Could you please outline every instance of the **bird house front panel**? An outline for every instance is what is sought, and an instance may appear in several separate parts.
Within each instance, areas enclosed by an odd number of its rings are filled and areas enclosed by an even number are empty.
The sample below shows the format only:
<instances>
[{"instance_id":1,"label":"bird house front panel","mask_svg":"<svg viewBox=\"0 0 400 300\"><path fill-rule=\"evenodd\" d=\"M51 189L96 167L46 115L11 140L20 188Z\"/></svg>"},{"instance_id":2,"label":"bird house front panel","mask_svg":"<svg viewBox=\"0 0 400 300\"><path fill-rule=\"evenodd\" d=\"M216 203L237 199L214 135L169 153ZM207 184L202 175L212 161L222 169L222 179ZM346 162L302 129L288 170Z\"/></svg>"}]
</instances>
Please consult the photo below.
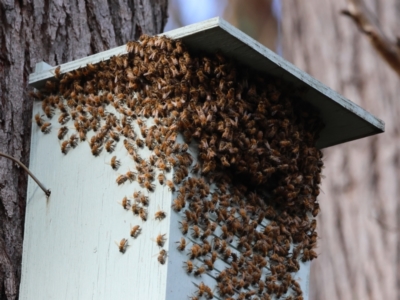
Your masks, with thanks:
<instances>
[{"instance_id":1,"label":"bird house front panel","mask_svg":"<svg viewBox=\"0 0 400 300\"><path fill-rule=\"evenodd\" d=\"M121 53L103 61L87 62L84 66L67 71L60 66L52 70L54 77L41 83L41 88L31 94L35 98L30 167L51 189L53 194L47 200L31 181L28 194L21 290L21 299L89 299L121 299L134 296L140 299L308 299L309 261L316 258L317 235L315 218L319 211L318 197L323 155L316 145L324 125L320 111L305 101L305 91L278 77L265 74L238 62L221 49L207 53L189 50L183 41L160 37L142 36L139 41L129 42Z\"/></svg>"}]
</instances>

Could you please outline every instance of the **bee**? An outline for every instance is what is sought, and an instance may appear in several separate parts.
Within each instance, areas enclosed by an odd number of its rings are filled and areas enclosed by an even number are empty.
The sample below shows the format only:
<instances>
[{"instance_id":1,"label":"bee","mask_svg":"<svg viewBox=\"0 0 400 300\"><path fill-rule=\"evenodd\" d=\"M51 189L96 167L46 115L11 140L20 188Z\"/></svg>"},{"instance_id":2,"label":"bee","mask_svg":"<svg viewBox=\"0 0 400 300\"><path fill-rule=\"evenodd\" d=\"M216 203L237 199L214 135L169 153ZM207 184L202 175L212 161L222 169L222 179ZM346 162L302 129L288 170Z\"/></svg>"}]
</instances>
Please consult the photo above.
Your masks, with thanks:
<instances>
[{"instance_id":1,"label":"bee","mask_svg":"<svg viewBox=\"0 0 400 300\"><path fill-rule=\"evenodd\" d=\"M169 180L167 180L166 183L169 188L169 189L171 192L175 192L175 186L173 182Z\"/></svg>"},{"instance_id":2,"label":"bee","mask_svg":"<svg viewBox=\"0 0 400 300\"><path fill-rule=\"evenodd\" d=\"M198 267L194 272L194 274L196 277L200 276L206 272L206 268L204 266L200 266L202 267Z\"/></svg>"},{"instance_id":3,"label":"bee","mask_svg":"<svg viewBox=\"0 0 400 300\"><path fill-rule=\"evenodd\" d=\"M38 114L36 114L35 117L35 121L37 125L37 126L41 127L43 125L44 121L42 117Z\"/></svg>"},{"instance_id":4,"label":"bee","mask_svg":"<svg viewBox=\"0 0 400 300\"><path fill-rule=\"evenodd\" d=\"M201 236L202 241L203 240L207 238L212 233L211 229L206 229L208 230L205 230Z\"/></svg>"},{"instance_id":5,"label":"bee","mask_svg":"<svg viewBox=\"0 0 400 300\"><path fill-rule=\"evenodd\" d=\"M118 246L119 250L121 253L125 253L126 250L129 245L128 244L128 240L124 238L118 243L116 241L116 243Z\"/></svg>"},{"instance_id":6,"label":"bee","mask_svg":"<svg viewBox=\"0 0 400 300\"><path fill-rule=\"evenodd\" d=\"M196 225L195 224L192 228L192 237L196 239L199 238L199 237L201 233L200 228Z\"/></svg>"},{"instance_id":7,"label":"bee","mask_svg":"<svg viewBox=\"0 0 400 300\"><path fill-rule=\"evenodd\" d=\"M92 155L97 156L101 153L102 149L103 149L101 145L97 144L93 144L95 145L92 145L91 149Z\"/></svg>"},{"instance_id":8,"label":"bee","mask_svg":"<svg viewBox=\"0 0 400 300\"><path fill-rule=\"evenodd\" d=\"M86 131L83 129L79 129L79 137L80 141L85 141L86 139Z\"/></svg>"},{"instance_id":9,"label":"bee","mask_svg":"<svg viewBox=\"0 0 400 300\"><path fill-rule=\"evenodd\" d=\"M147 211L143 208L139 208L139 215L142 220L143 221L147 221Z\"/></svg>"},{"instance_id":10,"label":"bee","mask_svg":"<svg viewBox=\"0 0 400 300\"><path fill-rule=\"evenodd\" d=\"M180 195L180 196L177 197L179 198L174 199L172 207L175 210L173 211L180 212L185 206L185 201L184 197Z\"/></svg>"},{"instance_id":11,"label":"bee","mask_svg":"<svg viewBox=\"0 0 400 300\"><path fill-rule=\"evenodd\" d=\"M137 238L138 234L139 235L141 231L141 229L139 225L134 225L136 226L131 227L130 234L131 237L136 238Z\"/></svg>"},{"instance_id":12,"label":"bee","mask_svg":"<svg viewBox=\"0 0 400 300\"><path fill-rule=\"evenodd\" d=\"M213 270L214 266L213 261L210 259L205 259L204 262L208 269L209 270L211 270L209 271Z\"/></svg>"},{"instance_id":13,"label":"bee","mask_svg":"<svg viewBox=\"0 0 400 300\"><path fill-rule=\"evenodd\" d=\"M188 231L189 225L187 221L183 220L182 222L178 222L182 225L181 226L180 228L183 234L186 235Z\"/></svg>"},{"instance_id":14,"label":"bee","mask_svg":"<svg viewBox=\"0 0 400 300\"><path fill-rule=\"evenodd\" d=\"M165 176L163 173L160 173L157 178L158 178L160 184L163 185L164 184Z\"/></svg>"},{"instance_id":15,"label":"bee","mask_svg":"<svg viewBox=\"0 0 400 300\"><path fill-rule=\"evenodd\" d=\"M106 142L105 147L106 151L110 153L114 151L115 147L114 140L110 140Z\"/></svg>"},{"instance_id":16,"label":"bee","mask_svg":"<svg viewBox=\"0 0 400 300\"><path fill-rule=\"evenodd\" d=\"M201 282L198 287L198 296L200 297L204 296L208 299L213 299L214 297L213 293L210 287L209 287L202 282Z\"/></svg>"},{"instance_id":17,"label":"bee","mask_svg":"<svg viewBox=\"0 0 400 300\"><path fill-rule=\"evenodd\" d=\"M122 200L122 202L120 203L125 210L129 210L130 202L130 200L125 196Z\"/></svg>"},{"instance_id":18,"label":"bee","mask_svg":"<svg viewBox=\"0 0 400 300\"><path fill-rule=\"evenodd\" d=\"M61 67L59 66L55 68L54 71L54 76L56 79L60 79L61 75Z\"/></svg>"},{"instance_id":19,"label":"bee","mask_svg":"<svg viewBox=\"0 0 400 300\"><path fill-rule=\"evenodd\" d=\"M69 141L63 141L62 145L61 146L61 151L63 154L67 154L68 151L70 146L69 143Z\"/></svg>"},{"instance_id":20,"label":"bee","mask_svg":"<svg viewBox=\"0 0 400 300\"><path fill-rule=\"evenodd\" d=\"M135 180L136 174L135 172L129 171L125 174L125 177L131 182Z\"/></svg>"},{"instance_id":21,"label":"bee","mask_svg":"<svg viewBox=\"0 0 400 300\"><path fill-rule=\"evenodd\" d=\"M157 168L161 171L169 172L170 171L170 167L161 159L159 159L157 164ZM161 154L160 155L161 157Z\"/></svg>"},{"instance_id":22,"label":"bee","mask_svg":"<svg viewBox=\"0 0 400 300\"><path fill-rule=\"evenodd\" d=\"M160 221L166 217L166 215L164 211L159 210L159 212L158 210L155 214L155 219L160 220Z\"/></svg>"},{"instance_id":23,"label":"bee","mask_svg":"<svg viewBox=\"0 0 400 300\"><path fill-rule=\"evenodd\" d=\"M177 243L178 243L177 249L179 250L177 251L184 251L187 244L186 245L186 240L182 237L180 241L176 242Z\"/></svg>"},{"instance_id":24,"label":"bee","mask_svg":"<svg viewBox=\"0 0 400 300\"><path fill-rule=\"evenodd\" d=\"M69 143L72 148L75 148L77 146L78 136L77 138L76 134L72 134L69 139Z\"/></svg>"},{"instance_id":25,"label":"bee","mask_svg":"<svg viewBox=\"0 0 400 300\"><path fill-rule=\"evenodd\" d=\"M172 156L168 156L167 159L168 163L173 167L176 167L178 165L178 161L174 158Z\"/></svg>"},{"instance_id":26,"label":"bee","mask_svg":"<svg viewBox=\"0 0 400 300\"><path fill-rule=\"evenodd\" d=\"M113 131L113 130L109 132L109 136L115 141L118 142L120 139L119 133L115 131Z\"/></svg>"},{"instance_id":27,"label":"bee","mask_svg":"<svg viewBox=\"0 0 400 300\"><path fill-rule=\"evenodd\" d=\"M144 144L144 141L138 138L137 138L135 142L136 142L136 144L138 147L143 148Z\"/></svg>"},{"instance_id":28,"label":"bee","mask_svg":"<svg viewBox=\"0 0 400 300\"><path fill-rule=\"evenodd\" d=\"M131 209L134 215L139 215L140 211L140 208L138 204L134 203L133 205L132 203Z\"/></svg>"},{"instance_id":29,"label":"bee","mask_svg":"<svg viewBox=\"0 0 400 300\"><path fill-rule=\"evenodd\" d=\"M44 110L45 115L50 119L51 119L54 113L54 111L50 106L46 106Z\"/></svg>"},{"instance_id":30,"label":"bee","mask_svg":"<svg viewBox=\"0 0 400 300\"><path fill-rule=\"evenodd\" d=\"M187 273L189 274L192 273L192 272L194 268L193 262L189 260L183 264L187 265L186 266L185 268Z\"/></svg>"},{"instance_id":31,"label":"bee","mask_svg":"<svg viewBox=\"0 0 400 300\"><path fill-rule=\"evenodd\" d=\"M139 198L141 194L141 192L139 191L134 191L133 196L133 197L136 201L140 201Z\"/></svg>"},{"instance_id":32,"label":"bee","mask_svg":"<svg viewBox=\"0 0 400 300\"><path fill-rule=\"evenodd\" d=\"M150 192L154 192L155 186L155 185L148 181L145 181L144 183L144 187Z\"/></svg>"},{"instance_id":33,"label":"bee","mask_svg":"<svg viewBox=\"0 0 400 300\"><path fill-rule=\"evenodd\" d=\"M64 124L67 123L70 119L70 117L68 113L65 112L61 114L60 115L58 119L58 121L60 124Z\"/></svg>"},{"instance_id":34,"label":"bee","mask_svg":"<svg viewBox=\"0 0 400 300\"><path fill-rule=\"evenodd\" d=\"M191 173L195 174L199 174L198 173L201 169L201 165L198 163L196 163L192 168Z\"/></svg>"},{"instance_id":35,"label":"bee","mask_svg":"<svg viewBox=\"0 0 400 300\"><path fill-rule=\"evenodd\" d=\"M118 157L114 156L111 159L110 166L111 164L112 169L116 170L120 167L121 163L120 162L117 158Z\"/></svg>"},{"instance_id":36,"label":"bee","mask_svg":"<svg viewBox=\"0 0 400 300\"><path fill-rule=\"evenodd\" d=\"M215 262L218 257L218 253L215 251L214 250L211 254L211 259L212 263L216 263Z\"/></svg>"},{"instance_id":37,"label":"bee","mask_svg":"<svg viewBox=\"0 0 400 300\"><path fill-rule=\"evenodd\" d=\"M191 259L194 259L200 256L201 254L201 248L198 244L194 244L191 248L189 254Z\"/></svg>"},{"instance_id":38,"label":"bee","mask_svg":"<svg viewBox=\"0 0 400 300\"><path fill-rule=\"evenodd\" d=\"M46 134L48 134L51 130L51 123L47 122L45 122L41 127L41 131Z\"/></svg>"},{"instance_id":39,"label":"bee","mask_svg":"<svg viewBox=\"0 0 400 300\"><path fill-rule=\"evenodd\" d=\"M166 250L162 249L159 253L158 260L160 264L165 264L165 261L167 254Z\"/></svg>"},{"instance_id":40,"label":"bee","mask_svg":"<svg viewBox=\"0 0 400 300\"><path fill-rule=\"evenodd\" d=\"M120 185L124 183L128 180L128 177L125 175L121 175L117 177L116 181L118 185Z\"/></svg>"},{"instance_id":41,"label":"bee","mask_svg":"<svg viewBox=\"0 0 400 300\"><path fill-rule=\"evenodd\" d=\"M58 132L58 139L61 140L62 140L68 131L68 128L64 126L60 128Z\"/></svg>"},{"instance_id":42,"label":"bee","mask_svg":"<svg viewBox=\"0 0 400 300\"><path fill-rule=\"evenodd\" d=\"M149 205L149 201L148 196L142 195L141 195L137 198L135 198L139 200L137 201L140 202L143 206L147 206Z\"/></svg>"},{"instance_id":43,"label":"bee","mask_svg":"<svg viewBox=\"0 0 400 300\"><path fill-rule=\"evenodd\" d=\"M159 247L163 247L164 244L166 240L165 235L167 234L159 234L156 239L156 242Z\"/></svg>"}]
</instances>

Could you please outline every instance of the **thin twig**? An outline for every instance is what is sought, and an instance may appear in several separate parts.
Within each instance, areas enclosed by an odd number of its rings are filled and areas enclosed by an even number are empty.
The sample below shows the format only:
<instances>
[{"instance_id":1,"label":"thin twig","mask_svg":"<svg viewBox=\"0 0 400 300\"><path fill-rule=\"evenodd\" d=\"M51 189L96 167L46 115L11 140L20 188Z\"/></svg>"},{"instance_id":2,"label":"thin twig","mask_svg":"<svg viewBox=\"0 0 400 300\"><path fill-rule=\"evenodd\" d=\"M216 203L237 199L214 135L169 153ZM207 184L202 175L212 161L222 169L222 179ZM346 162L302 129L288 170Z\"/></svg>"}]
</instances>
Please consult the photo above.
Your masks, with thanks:
<instances>
[{"instance_id":1,"label":"thin twig","mask_svg":"<svg viewBox=\"0 0 400 300\"><path fill-rule=\"evenodd\" d=\"M376 50L395 72L400 76L400 49L398 40L393 40L393 41L386 37L384 33L372 12L368 9L363 0L347 0L347 8L341 11L342 14L352 19L355 23L361 32L368 36L371 43Z\"/></svg>"},{"instance_id":2,"label":"thin twig","mask_svg":"<svg viewBox=\"0 0 400 300\"><path fill-rule=\"evenodd\" d=\"M49 197L51 193L50 189L46 189L42 183L37 179L23 163L13 157L6 154L0 152L0 156L2 156L12 160L18 164L26 171L45 193L47 197Z\"/></svg>"}]
</instances>

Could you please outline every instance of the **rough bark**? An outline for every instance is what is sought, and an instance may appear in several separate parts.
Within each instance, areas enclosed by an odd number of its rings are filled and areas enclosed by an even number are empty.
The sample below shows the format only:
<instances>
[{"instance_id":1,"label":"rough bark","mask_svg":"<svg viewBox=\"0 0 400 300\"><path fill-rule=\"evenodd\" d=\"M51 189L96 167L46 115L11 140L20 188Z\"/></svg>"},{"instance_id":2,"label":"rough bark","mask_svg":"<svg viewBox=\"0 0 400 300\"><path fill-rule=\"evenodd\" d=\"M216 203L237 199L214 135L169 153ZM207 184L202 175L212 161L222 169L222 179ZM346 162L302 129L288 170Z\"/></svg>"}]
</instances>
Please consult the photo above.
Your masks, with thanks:
<instances>
[{"instance_id":1,"label":"rough bark","mask_svg":"<svg viewBox=\"0 0 400 300\"><path fill-rule=\"evenodd\" d=\"M26 1L0 0L0 151L13 156L28 166L29 160L31 118L31 100L27 96L27 85L28 77L37 62L45 61L52 65L56 65L124 44L129 40L137 39L140 33L154 34L162 32L167 19L167 10L168 0L120 0L96 1L92 0ZM25 212L27 177L26 173L9 160L0 157L0 299L16 299L18 295L21 267L24 216ZM42 166L47 169L52 166Z\"/></svg>"},{"instance_id":2,"label":"rough bark","mask_svg":"<svg viewBox=\"0 0 400 300\"><path fill-rule=\"evenodd\" d=\"M399 299L400 240L398 234L400 227L400 207L398 199L400 176L400 162L399 123L400 108L398 100L400 89L398 76L384 61L371 45L367 38L356 27L351 19L341 16L340 11L346 7L346 1L324 0L312 0L303 2L283 1L283 45L285 58L385 121L386 125L386 133L379 135L348 143L325 150L325 167L322 188L323 192L319 197L322 211L318 217L319 241L319 257L312 265L311 284L311 299L325 300L346 299ZM391 33L397 24L400 16L400 8L397 2L393 0L384 1L370 0L370 10L381 23L383 32Z\"/></svg>"}]
</instances>

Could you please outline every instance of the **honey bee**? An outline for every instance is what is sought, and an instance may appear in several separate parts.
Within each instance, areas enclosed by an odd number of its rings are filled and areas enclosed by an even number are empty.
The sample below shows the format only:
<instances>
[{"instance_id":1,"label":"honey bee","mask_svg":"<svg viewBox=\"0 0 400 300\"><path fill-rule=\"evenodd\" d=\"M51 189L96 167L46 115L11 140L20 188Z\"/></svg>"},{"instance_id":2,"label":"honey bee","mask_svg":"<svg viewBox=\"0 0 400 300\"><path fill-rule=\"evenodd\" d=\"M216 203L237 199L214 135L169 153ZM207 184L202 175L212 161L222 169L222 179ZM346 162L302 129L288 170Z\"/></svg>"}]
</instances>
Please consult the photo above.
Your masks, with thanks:
<instances>
[{"instance_id":1,"label":"honey bee","mask_svg":"<svg viewBox=\"0 0 400 300\"><path fill-rule=\"evenodd\" d=\"M158 260L160 264L165 264L165 261L167 254L166 250L162 249L159 253Z\"/></svg>"},{"instance_id":2,"label":"honey bee","mask_svg":"<svg viewBox=\"0 0 400 300\"><path fill-rule=\"evenodd\" d=\"M159 234L156 239L156 242L159 247L163 247L164 244L166 240L165 235L167 234Z\"/></svg>"},{"instance_id":3,"label":"honey bee","mask_svg":"<svg viewBox=\"0 0 400 300\"><path fill-rule=\"evenodd\" d=\"M198 267L194 272L194 274L196 277L200 276L206 272L206 268L204 266L200 266L202 267Z\"/></svg>"},{"instance_id":4,"label":"honey bee","mask_svg":"<svg viewBox=\"0 0 400 300\"><path fill-rule=\"evenodd\" d=\"M191 173L195 174L199 174L198 173L201 169L201 165L198 163L196 163L192 168Z\"/></svg>"},{"instance_id":5,"label":"honey bee","mask_svg":"<svg viewBox=\"0 0 400 300\"><path fill-rule=\"evenodd\" d=\"M139 235L141 231L141 229L139 225L134 225L136 226L131 227L130 234L131 237L136 238L137 238L138 234Z\"/></svg>"},{"instance_id":6,"label":"honey bee","mask_svg":"<svg viewBox=\"0 0 400 300\"><path fill-rule=\"evenodd\" d=\"M192 237L196 239L200 237L201 232L199 227L196 225L195 224L192 228Z\"/></svg>"},{"instance_id":7,"label":"honey bee","mask_svg":"<svg viewBox=\"0 0 400 300\"><path fill-rule=\"evenodd\" d=\"M163 185L164 184L165 176L163 173L160 173L157 178L158 178L160 184Z\"/></svg>"},{"instance_id":8,"label":"honey bee","mask_svg":"<svg viewBox=\"0 0 400 300\"><path fill-rule=\"evenodd\" d=\"M72 148L75 148L77 146L78 136L77 138L76 134L72 134L69 139L69 143Z\"/></svg>"},{"instance_id":9,"label":"honey bee","mask_svg":"<svg viewBox=\"0 0 400 300\"><path fill-rule=\"evenodd\" d=\"M102 150L103 149L102 146L101 146L98 144L94 144L93 146L92 144L91 151L93 155L94 156L98 156Z\"/></svg>"},{"instance_id":10,"label":"honey bee","mask_svg":"<svg viewBox=\"0 0 400 300\"><path fill-rule=\"evenodd\" d=\"M56 79L60 79L61 75L61 67L59 66L55 68L54 71L54 76Z\"/></svg>"},{"instance_id":11,"label":"honey bee","mask_svg":"<svg viewBox=\"0 0 400 300\"><path fill-rule=\"evenodd\" d=\"M212 260L210 259L205 259L204 262L208 269L209 271L210 269L210 271L214 269L214 265Z\"/></svg>"},{"instance_id":12,"label":"honey bee","mask_svg":"<svg viewBox=\"0 0 400 300\"><path fill-rule=\"evenodd\" d=\"M167 180L166 183L169 188L169 189L171 192L175 192L175 186L173 182L169 180Z\"/></svg>"},{"instance_id":13,"label":"honey bee","mask_svg":"<svg viewBox=\"0 0 400 300\"><path fill-rule=\"evenodd\" d=\"M120 140L120 136L118 132L112 130L112 131L109 132L109 135L114 141L118 142Z\"/></svg>"},{"instance_id":14,"label":"honey bee","mask_svg":"<svg viewBox=\"0 0 400 300\"><path fill-rule=\"evenodd\" d=\"M45 122L41 127L41 131L46 134L48 134L51 130L51 123L47 122Z\"/></svg>"},{"instance_id":15,"label":"honey bee","mask_svg":"<svg viewBox=\"0 0 400 300\"><path fill-rule=\"evenodd\" d=\"M67 132L68 132L68 128L64 126L60 128L58 132L58 138L59 140L63 139Z\"/></svg>"},{"instance_id":16,"label":"honey bee","mask_svg":"<svg viewBox=\"0 0 400 300\"><path fill-rule=\"evenodd\" d=\"M183 234L186 235L188 231L189 227L189 225L187 221L183 220L184 221L178 222L182 225L181 226L180 228Z\"/></svg>"},{"instance_id":17,"label":"honey bee","mask_svg":"<svg viewBox=\"0 0 400 300\"><path fill-rule=\"evenodd\" d=\"M135 180L136 174L136 173L132 171L128 171L125 175L126 178L131 182Z\"/></svg>"},{"instance_id":18,"label":"honey bee","mask_svg":"<svg viewBox=\"0 0 400 300\"><path fill-rule=\"evenodd\" d=\"M121 175L117 177L116 181L118 185L120 185L124 183L128 180L128 177L125 175Z\"/></svg>"},{"instance_id":19,"label":"honey bee","mask_svg":"<svg viewBox=\"0 0 400 300\"><path fill-rule=\"evenodd\" d=\"M180 241L181 242L175 242L179 244L177 247L178 250L180 251L184 251L186 247L186 240L182 237Z\"/></svg>"},{"instance_id":20,"label":"honey bee","mask_svg":"<svg viewBox=\"0 0 400 300\"><path fill-rule=\"evenodd\" d=\"M160 220L160 221L166 217L166 215L164 211L159 210L159 212L158 210L155 214L155 219Z\"/></svg>"},{"instance_id":21,"label":"honey bee","mask_svg":"<svg viewBox=\"0 0 400 300\"><path fill-rule=\"evenodd\" d=\"M191 248L189 254L191 259L194 259L200 256L201 254L201 248L198 244L194 244Z\"/></svg>"},{"instance_id":22,"label":"honey bee","mask_svg":"<svg viewBox=\"0 0 400 300\"><path fill-rule=\"evenodd\" d=\"M130 202L130 201L126 196L122 199L121 203L120 203L125 210L129 210Z\"/></svg>"},{"instance_id":23,"label":"honey bee","mask_svg":"<svg viewBox=\"0 0 400 300\"><path fill-rule=\"evenodd\" d=\"M186 271L188 274L192 273L192 272L194 268L193 262L189 260L186 262L185 261L186 268L185 266Z\"/></svg>"},{"instance_id":24,"label":"honey bee","mask_svg":"<svg viewBox=\"0 0 400 300\"><path fill-rule=\"evenodd\" d=\"M144 187L150 192L154 192L155 186L155 185L148 181L145 181L144 183Z\"/></svg>"},{"instance_id":25,"label":"honey bee","mask_svg":"<svg viewBox=\"0 0 400 300\"><path fill-rule=\"evenodd\" d=\"M143 221L147 221L147 211L143 208L139 208L139 215L142 220Z\"/></svg>"},{"instance_id":26,"label":"honey bee","mask_svg":"<svg viewBox=\"0 0 400 300\"><path fill-rule=\"evenodd\" d=\"M126 250L129 245L128 244L128 240L124 238L118 243L116 241L116 243L118 246L119 250L121 253L125 253Z\"/></svg>"},{"instance_id":27,"label":"honey bee","mask_svg":"<svg viewBox=\"0 0 400 300\"><path fill-rule=\"evenodd\" d=\"M135 141L138 147L143 148L144 144L144 141L138 138L137 137L136 141Z\"/></svg>"},{"instance_id":28,"label":"honey bee","mask_svg":"<svg viewBox=\"0 0 400 300\"><path fill-rule=\"evenodd\" d=\"M67 123L70 119L70 117L68 113L64 113L60 114L60 115L58 119L58 121L60 124L64 124Z\"/></svg>"},{"instance_id":29,"label":"honey bee","mask_svg":"<svg viewBox=\"0 0 400 300\"><path fill-rule=\"evenodd\" d=\"M141 195L137 198L138 200L143 206L147 206L149 205L149 201L148 197L144 195Z\"/></svg>"},{"instance_id":30,"label":"honey bee","mask_svg":"<svg viewBox=\"0 0 400 300\"><path fill-rule=\"evenodd\" d=\"M110 140L106 142L105 147L106 151L110 153L114 151L115 147L114 140Z\"/></svg>"},{"instance_id":31,"label":"honey bee","mask_svg":"<svg viewBox=\"0 0 400 300\"><path fill-rule=\"evenodd\" d=\"M61 146L61 151L63 154L67 154L68 151L70 146L69 143L69 141L63 141L62 145Z\"/></svg>"},{"instance_id":32,"label":"honey bee","mask_svg":"<svg viewBox=\"0 0 400 300\"><path fill-rule=\"evenodd\" d=\"M140 208L138 204L135 203L131 205L131 209L134 215L139 215L140 211Z\"/></svg>"},{"instance_id":33,"label":"honey bee","mask_svg":"<svg viewBox=\"0 0 400 300\"><path fill-rule=\"evenodd\" d=\"M120 161L116 158L118 157L114 156L111 159L110 166L111 164L112 169L117 170L121 164L120 165Z\"/></svg>"},{"instance_id":34,"label":"honey bee","mask_svg":"<svg viewBox=\"0 0 400 300\"><path fill-rule=\"evenodd\" d=\"M42 117L38 114L36 114L35 117L35 121L37 125L37 126L41 127L43 125L44 121Z\"/></svg>"}]
</instances>

